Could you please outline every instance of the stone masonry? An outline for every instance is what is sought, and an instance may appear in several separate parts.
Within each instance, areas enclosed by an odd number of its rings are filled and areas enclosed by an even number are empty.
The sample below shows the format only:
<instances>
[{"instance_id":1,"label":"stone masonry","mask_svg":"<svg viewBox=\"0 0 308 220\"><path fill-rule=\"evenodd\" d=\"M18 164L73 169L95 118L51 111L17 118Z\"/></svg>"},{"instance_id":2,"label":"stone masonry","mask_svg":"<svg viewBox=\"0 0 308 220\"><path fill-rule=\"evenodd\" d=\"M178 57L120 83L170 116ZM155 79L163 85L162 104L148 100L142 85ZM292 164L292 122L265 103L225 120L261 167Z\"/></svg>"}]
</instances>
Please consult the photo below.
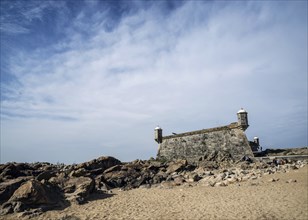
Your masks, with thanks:
<instances>
[{"instance_id":1,"label":"stone masonry","mask_svg":"<svg viewBox=\"0 0 308 220\"><path fill-rule=\"evenodd\" d=\"M222 151L231 155L233 159L238 160L246 156L253 157L253 153L250 146L244 131L248 126L247 112L242 112L238 111L239 122L231 123L230 125L219 127L172 135L163 137L162 134L160 138L154 137L159 144L157 158L158 159L170 161L176 159L185 159L190 162L195 162L200 160L201 158L214 152L222 152ZM244 123L240 117L242 113L246 114ZM162 133L162 131L159 127L160 131L155 133Z\"/></svg>"}]
</instances>

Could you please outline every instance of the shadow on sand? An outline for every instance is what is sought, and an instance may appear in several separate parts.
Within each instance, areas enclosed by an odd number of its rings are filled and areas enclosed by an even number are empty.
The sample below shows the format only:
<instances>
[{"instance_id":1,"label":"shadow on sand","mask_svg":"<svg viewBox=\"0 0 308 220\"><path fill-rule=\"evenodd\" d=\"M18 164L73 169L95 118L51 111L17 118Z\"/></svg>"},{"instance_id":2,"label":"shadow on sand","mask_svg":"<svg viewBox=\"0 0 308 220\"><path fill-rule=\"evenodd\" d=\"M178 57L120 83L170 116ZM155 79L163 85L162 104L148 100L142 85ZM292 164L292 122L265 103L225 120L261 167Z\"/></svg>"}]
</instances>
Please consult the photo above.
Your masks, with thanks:
<instances>
[{"instance_id":1,"label":"shadow on sand","mask_svg":"<svg viewBox=\"0 0 308 220\"><path fill-rule=\"evenodd\" d=\"M92 201L104 199L114 196L116 194L110 193L106 194L106 193L99 191L98 192L94 192L91 194L90 195L87 199L87 202L86 200L85 204Z\"/></svg>"}]
</instances>

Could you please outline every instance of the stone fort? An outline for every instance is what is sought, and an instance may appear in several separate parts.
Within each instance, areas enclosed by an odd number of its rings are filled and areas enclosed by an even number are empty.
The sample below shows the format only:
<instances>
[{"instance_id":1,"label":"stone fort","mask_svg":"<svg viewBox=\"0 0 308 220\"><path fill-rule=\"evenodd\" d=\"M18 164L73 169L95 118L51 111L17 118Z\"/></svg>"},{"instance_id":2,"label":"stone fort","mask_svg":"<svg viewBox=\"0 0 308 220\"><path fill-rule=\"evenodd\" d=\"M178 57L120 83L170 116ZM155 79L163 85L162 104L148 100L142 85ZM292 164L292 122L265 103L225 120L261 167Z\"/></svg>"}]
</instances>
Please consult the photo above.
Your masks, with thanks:
<instances>
[{"instance_id":1,"label":"stone fort","mask_svg":"<svg viewBox=\"0 0 308 220\"><path fill-rule=\"evenodd\" d=\"M248 120L248 114L243 108L237 112L238 121L225 126L199 130L177 134L173 133L173 135L167 136L163 136L162 129L158 126L154 129L155 140L158 144L158 150L157 159L166 160L168 161L176 159L185 159L190 162L195 162L200 160L204 156L214 152L223 151L229 153L236 161L244 157L244 156L253 157L253 151L258 151L259 145L259 140L256 136L253 141L248 141L244 131L249 127Z\"/></svg>"}]
</instances>

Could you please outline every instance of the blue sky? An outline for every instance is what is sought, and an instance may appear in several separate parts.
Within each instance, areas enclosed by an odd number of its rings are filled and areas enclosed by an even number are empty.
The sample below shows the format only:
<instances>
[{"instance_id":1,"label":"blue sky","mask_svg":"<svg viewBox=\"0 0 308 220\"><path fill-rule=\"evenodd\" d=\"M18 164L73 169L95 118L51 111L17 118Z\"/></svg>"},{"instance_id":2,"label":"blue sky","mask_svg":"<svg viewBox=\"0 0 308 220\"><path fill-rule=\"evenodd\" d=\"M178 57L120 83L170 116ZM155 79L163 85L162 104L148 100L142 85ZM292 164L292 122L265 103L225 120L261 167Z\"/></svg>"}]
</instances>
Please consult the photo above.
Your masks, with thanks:
<instances>
[{"instance_id":1,"label":"blue sky","mask_svg":"<svg viewBox=\"0 0 308 220\"><path fill-rule=\"evenodd\" d=\"M307 146L307 1L114 1L1 1L1 162L14 161L42 161L71 163L85 161L104 155L111 155L123 161L156 157L157 145L153 138L154 127L161 125L164 135L224 125L236 121L236 113L242 106L248 111L250 126L246 132L249 140L258 135L263 148L280 148L300 146Z\"/></svg>"}]
</instances>

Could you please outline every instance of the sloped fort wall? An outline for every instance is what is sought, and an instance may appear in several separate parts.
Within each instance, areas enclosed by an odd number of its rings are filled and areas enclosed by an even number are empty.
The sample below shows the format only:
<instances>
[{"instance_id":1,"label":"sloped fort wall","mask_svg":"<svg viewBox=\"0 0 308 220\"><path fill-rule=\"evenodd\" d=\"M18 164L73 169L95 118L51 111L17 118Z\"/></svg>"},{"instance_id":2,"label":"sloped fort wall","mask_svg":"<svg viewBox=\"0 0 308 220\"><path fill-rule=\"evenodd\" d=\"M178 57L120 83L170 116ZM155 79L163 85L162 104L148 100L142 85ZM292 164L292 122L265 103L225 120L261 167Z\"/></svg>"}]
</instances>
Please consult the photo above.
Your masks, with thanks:
<instances>
[{"instance_id":1,"label":"sloped fort wall","mask_svg":"<svg viewBox=\"0 0 308 220\"><path fill-rule=\"evenodd\" d=\"M231 123L230 125L221 127L190 132L174 135L162 137L161 143L159 143L159 147L157 157L159 159L167 160L180 159L185 159L191 162L195 162L205 155L207 155L215 151L225 151L231 154L232 157L237 160L241 158L246 155L253 158L253 154L246 136L241 126L236 123Z\"/></svg>"}]
</instances>

